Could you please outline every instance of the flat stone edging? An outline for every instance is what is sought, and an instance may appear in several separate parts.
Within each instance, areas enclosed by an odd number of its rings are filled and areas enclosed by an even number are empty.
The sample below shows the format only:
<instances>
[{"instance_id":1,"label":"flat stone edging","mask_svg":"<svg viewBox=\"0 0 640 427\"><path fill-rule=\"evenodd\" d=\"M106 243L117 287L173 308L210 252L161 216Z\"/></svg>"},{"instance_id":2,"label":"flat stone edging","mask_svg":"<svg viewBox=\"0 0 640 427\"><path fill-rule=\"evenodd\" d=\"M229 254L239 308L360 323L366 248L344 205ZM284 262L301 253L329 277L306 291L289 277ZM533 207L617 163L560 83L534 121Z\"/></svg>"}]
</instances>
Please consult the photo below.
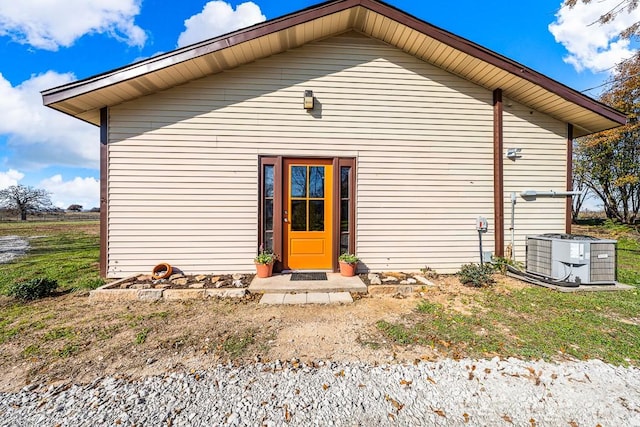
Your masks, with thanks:
<instances>
[{"instance_id":1,"label":"flat stone edging","mask_svg":"<svg viewBox=\"0 0 640 427\"><path fill-rule=\"evenodd\" d=\"M138 275L125 278L106 284L95 290L89 292L89 297L91 301L138 301L153 302L163 300L172 301L216 298L241 298L245 296L247 292L247 288L229 288L207 289L113 289L120 284Z\"/></svg>"}]
</instances>

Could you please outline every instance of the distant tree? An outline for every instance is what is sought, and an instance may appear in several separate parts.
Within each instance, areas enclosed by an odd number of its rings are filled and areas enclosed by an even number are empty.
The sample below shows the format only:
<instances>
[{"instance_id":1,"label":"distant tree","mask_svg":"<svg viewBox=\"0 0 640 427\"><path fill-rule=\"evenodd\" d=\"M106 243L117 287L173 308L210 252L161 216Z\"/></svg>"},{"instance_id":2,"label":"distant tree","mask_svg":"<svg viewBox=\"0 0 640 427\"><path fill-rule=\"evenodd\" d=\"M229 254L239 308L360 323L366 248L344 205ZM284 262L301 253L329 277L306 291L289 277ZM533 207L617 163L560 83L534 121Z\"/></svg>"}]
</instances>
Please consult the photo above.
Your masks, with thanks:
<instances>
[{"instance_id":1,"label":"distant tree","mask_svg":"<svg viewBox=\"0 0 640 427\"><path fill-rule=\"evenodd\" d=\"M81 212L83 208L83 206L78 204L72 204L66 209L69 211L77 212Z\"/></svg>"},{"instance_id":2,"label":"distant tree","mask_svg":"<svg viewBox=\"0 0 640 427\"><path fill-rule=\"evenodd\" d=\"M572 222L576 222L585 202L591 195L591 191L587 184L587 172L585 168L588 162L584 158L584 153L576 148L574 143L574 158L573 181L572 187L574 191L581 191L581 194L572 197Z\"/></svg>"},{"instance_id":3,"label":"distant tree","mask_svg":"<svg viewBox=\"0 0 640 427\"><path fill-rule=\"evenodd\" d=\"M95 207L91 208L89 212L96 213L96 212L100 212L100 208L98 207Z\"/></svg>"},{"instance_id":4,"label":"distant tree","mask_svg":"<svg viewBox=\"0 0 640 427\"><path fill-rule=\"evenodd\" d=\"M615 74L611 78L612 85L601 97L601 101L627 114L629 120L626 125L579 139L576 151L576 172L582 175L585 185L592 190L594 194L602 200L607 217L625 223L633 223L638 219L640 210L640 121L640 57L636 55L631 60L623 62L617 66Z\"/></svg>"},{"instance_id":5,"label":"distant tree","mask_svg":"<svg viewBox=\"0 0 640 427\"><path fill-rule=\"evenodd\" d=\"M17 211L24 222L27 218L27 214L36 213L47 209L51 207L50 195L46 190L34 188L30 186L18 185L14 185L0 191L0 205L10 210Z\"/></svg>"}]
</instances>

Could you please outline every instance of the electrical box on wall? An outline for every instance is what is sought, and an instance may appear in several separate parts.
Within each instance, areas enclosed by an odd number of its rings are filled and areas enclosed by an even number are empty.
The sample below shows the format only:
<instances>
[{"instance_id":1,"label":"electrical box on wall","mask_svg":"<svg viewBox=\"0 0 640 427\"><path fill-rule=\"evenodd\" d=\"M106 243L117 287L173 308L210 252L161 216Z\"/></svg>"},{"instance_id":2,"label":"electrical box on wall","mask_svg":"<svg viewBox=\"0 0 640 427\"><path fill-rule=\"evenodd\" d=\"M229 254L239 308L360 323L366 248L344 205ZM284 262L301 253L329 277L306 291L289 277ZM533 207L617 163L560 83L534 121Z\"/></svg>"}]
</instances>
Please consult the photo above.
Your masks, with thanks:
<instances>
[{"instance_id":1,"label":"electrical box on wall","mask_svg":"<svg viewBox=\"0 0 640 427\"><path fill-rule=\"evenodd\" d=\"M487 232L488 230L488 222L486 218L481 216L478 216L476 220L476 230L480 232Z\"/></svg>"}]
</instances>

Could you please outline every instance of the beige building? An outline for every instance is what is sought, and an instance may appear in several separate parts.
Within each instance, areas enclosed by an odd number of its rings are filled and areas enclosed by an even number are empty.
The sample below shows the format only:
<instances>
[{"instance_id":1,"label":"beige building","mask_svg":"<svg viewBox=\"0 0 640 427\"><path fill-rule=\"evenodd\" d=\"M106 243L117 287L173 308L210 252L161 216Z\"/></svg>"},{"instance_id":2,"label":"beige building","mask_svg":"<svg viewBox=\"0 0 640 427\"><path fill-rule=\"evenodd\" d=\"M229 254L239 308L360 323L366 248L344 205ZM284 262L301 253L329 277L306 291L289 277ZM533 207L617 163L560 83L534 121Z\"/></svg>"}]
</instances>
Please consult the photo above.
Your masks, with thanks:
<instances>
[{"instance_id":1,"label":"beige building","mask_svg":"<svg viewBox=\"0 0 640 427\"><path fill-rule=\"evenodd\" d=\"M515 255L523 261L526 234L570 231L570 197L524 199L519 194L527 190L563 193L571 189L571 139L624 124L626 116L511 60L375 0L335 0L42 93L46 105L101 127L101 171L102 273L112 278L150 271L158 262L167 262L189 273L250 272L258 247L271 248L282 257L279 268L287 270L335 270L340 252L355 252L361 259L361 271L414 271L427 266L444 273L454 272L464 263L480 261L476 217L486 217L490 228L483 235L484 250L502 256L510 242L511 192L517 195L515 218Z\"/></svg>"}]
</instances>

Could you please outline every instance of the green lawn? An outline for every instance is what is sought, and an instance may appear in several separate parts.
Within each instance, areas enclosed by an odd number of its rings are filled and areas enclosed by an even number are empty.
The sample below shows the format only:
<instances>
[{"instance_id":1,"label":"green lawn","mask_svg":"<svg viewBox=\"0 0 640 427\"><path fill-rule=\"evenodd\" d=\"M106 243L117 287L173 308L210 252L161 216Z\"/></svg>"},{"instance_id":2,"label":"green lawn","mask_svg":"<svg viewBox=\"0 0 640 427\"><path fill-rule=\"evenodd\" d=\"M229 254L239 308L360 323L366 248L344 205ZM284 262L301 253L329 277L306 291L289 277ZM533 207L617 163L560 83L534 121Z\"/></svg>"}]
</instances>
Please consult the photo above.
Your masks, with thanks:
<instances>
[{"instance_id":1,"label":"green lawn","mask_svg":"<svg viewBox=\"0 0 640 427\"><path fill-rule=\"evenodd\" d=\"M63 222L30 222L0 222L0 236L15 235L28 238L31 247L27 255L6 264L0 264L0 293L4 293L12 283L43 277L57 280L60 289L65 290L95 288L103 283L99 275L99 223L95 221Z\"/></svg>"},{"instance_id":2,"label":"green lawn","mask_svg":"<svg viewBox=\"0 0 640 427\"><path fill-rule=\"evenodd\" d=\"M607 223L603 226L580 229L575 232L618 238L618 281L636 286L634 290L619 292L597 292L563 293L532 286L500 292L491 287L478 290L463 296L451 294L446 304L430 301L428 294L411 314L396 322L379 321L377 327L388 338L400 345L422 344L434 347L443 354L453 357L488 357L492 356L554 359L568 356L579 359L597 358L615 364L638 364L640 360L640 233L636 230ZM461 300L468 310L447 309L448 301Z\"/></svg>"}]
</instances>

